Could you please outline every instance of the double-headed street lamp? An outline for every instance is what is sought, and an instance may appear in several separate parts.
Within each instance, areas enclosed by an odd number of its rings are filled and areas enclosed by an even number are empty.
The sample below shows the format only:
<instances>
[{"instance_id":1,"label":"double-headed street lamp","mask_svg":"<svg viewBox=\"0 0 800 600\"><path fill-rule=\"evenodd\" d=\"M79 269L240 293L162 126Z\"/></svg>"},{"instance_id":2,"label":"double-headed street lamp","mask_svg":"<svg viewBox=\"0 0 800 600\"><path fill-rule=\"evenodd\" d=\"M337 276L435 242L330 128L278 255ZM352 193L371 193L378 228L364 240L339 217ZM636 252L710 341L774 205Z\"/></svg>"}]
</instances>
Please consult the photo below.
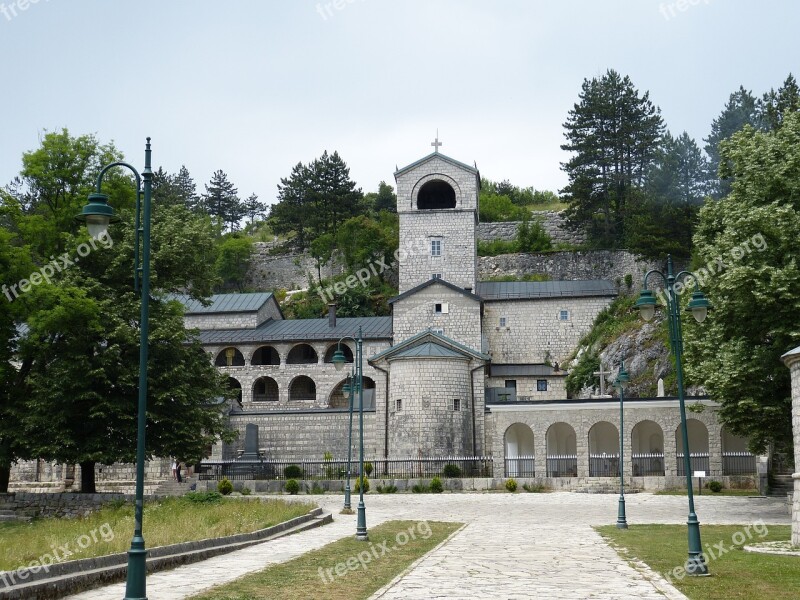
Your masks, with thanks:
<instances>
[{"instance_id":1,"label":"double-headed street lamp","mask_svg":"<svg viewBox=\"0 0 800 600\"><path fill-rule=\"evenodd\" d=\"M613 384L619 391L620 403L619 467L620 485L620 494L618 506L618 518L616 524L617 528L624 529L628 528L625 509L624 486L624 470L623 466L624 460L623 440L624 432L624 389L629 385L630 378L624 366L624 359L621 363L619 372Z\"/></svg>"},{"instance_id":2,"label":"double-headed street lamp","mask_svg":"<svg viewBox=\"0 0 800 600\"><path fill-rule=\"evenodd\" d=\"M131 164L118 161L105 166L98 175L95 192L89 195L89 202L75 219L86 224L90 235L95 238L105 236L109 224L121 221L108 202L108 196L101 192L102 179L106 172L117 166L125 167L132 171L136 180L136 203L135 226L136 231L134 289L141 291L140 349L136 471L135 527L130 549L128 553L128 567L125 600L146 600L146 562L147 552L142 532L143 506L147 389L148 332L150 277L150 234L152 179L150 138L148 136L145 151L145 166L141 176ZM142 246L141 257L139 251L140 239Z\"/></svg>"},{"instance_id":3,"label":"double-headed street lamp","mask_svg":"<svg viewBox=\"0 0 800 600\"><path fill-rule=\"evenodd\" d=\"M682 279L691 278L694 283L694 290L687 309L700 324L704 321L711 306L708 300L700 289L698 278L692 273L685 270L673 276L673 262L671 256L667 257L667 275L657 270L650 271L645 276L642 290L636 304L643 318L648 321L655 315L656 299L652 291L648 290L647 283L650 275L657 274L665 284L665 294L664 301L667 307L670 336L670 343L675 360L683 442L683 455L689 505L688 526L688 556L686 571L688 575L701 576L709 575L702 548L699 522L695 511L692 484L692 477L685 404L682 362L683 344L678 298L680 293L675 287L679 285L683 287Z\"/></svg>"},{"instance_id":4,"label":"double-headed street lamp","mask_svg":"<svg viewBox=\"0 0 800 600\"><path fill-rule=\"evenodd\" d=\"M336 370L341 371L347 360L341 348L342 340L351 339L356 345L356 353L355 384L357 388L359 399L359 438L360 442L359 457L359 502L357 510L357 520L356 539L360 541L368 541L368 536L365 513L364 496L365 479L364 474L364 443L363 420L363 341L362 328L359 327L357 338L346 336L341 338L338 343L332 361Z\"/></svg>"}]
</instances>

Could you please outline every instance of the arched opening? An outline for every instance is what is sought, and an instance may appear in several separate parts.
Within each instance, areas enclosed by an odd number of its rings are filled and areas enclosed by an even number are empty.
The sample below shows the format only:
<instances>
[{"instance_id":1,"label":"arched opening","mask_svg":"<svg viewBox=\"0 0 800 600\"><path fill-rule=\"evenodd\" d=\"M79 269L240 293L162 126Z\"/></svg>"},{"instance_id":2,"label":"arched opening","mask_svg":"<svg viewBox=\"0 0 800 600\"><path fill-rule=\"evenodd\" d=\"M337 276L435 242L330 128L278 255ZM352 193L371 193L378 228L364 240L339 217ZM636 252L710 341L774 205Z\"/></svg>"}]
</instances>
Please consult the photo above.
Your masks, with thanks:
<instances>
[{"instance_id":1,"label":"arched opening","mask_svg":"<svg viewBox=\"0 0 800 600\"><path fill-rule=\"evenodd\" d=\"M288 355L286 363L289 364L318 364L318 356L313 347L308 344L298 344L292 348Z\"/></svg>"},{"instance_id":2,"label":"arched opening","mask_svg":"<svg viewBox=\"0 0 800 600\"><path fill-rule=\"evenodd\" d=\"M708 475L710 471L709 460L709 437L707 428L702 422L696 419L687 419L687 424L690 464L690 469L692 473L699 471L705 471ZM685 465L682 426L678 425L676 429L677 466L678 476L685 476Z\"/></svg>"},{"instance_id":3,"label":"arched opening","mask_svg":"<svg viewBox=\"0 0 800 600\"><path fill-rule=\"evenodd\" d=\"M325 363L333 363L333 357L338 348L341 348L342 352L344 355L347 363L353 363L354 359L352 350L344 343L339 346L338 344L334 344L329 347L326 352L324 358Z\"/></svg>"},{"instance_id":4,"label":"arched opening","mask_svg":"<svg viewBox=\"0 0 800 600\"><path fill-rule=\"evenodd\" d=\"M613 424L605 421L600 421L592 426L589 431L589 476L594 477L612 477L619 476L619 432Z\"/></svg>"},{"instance_id":5,"label":"arched opening","mask_svg":"<svg viewBox=\"0 0 800 600\"><path fill-rule=\"evenodd\" d=\"M289 401L308 401L312 402L316 400L316 386L313 380L306 376L298 376L289 384Z\"/></svg>"},{"instance_id":6,"label":"arched opening","mask_svg":"<svg viewBox=\"0 0 800 600\"><path fill-rule=\"evenodd\" d=\"M242 387L240 382L232 377L228 377L228 387L232 390L237 390L237 395L235 399L240 408L242 405Z\"/></svg>"},{"instance_id":7,"label":"arched opening","mask_svg":"<svg viewBox=\"0 0 800 600\"><path fill-rule=\"evenodd\" d=\"M277 350L271 346L263 346L258 348L253 355L251 363L254 366L275 366L280 365L280 356Z\"/></svg>"},{"instance_id":8,"label":"arched opening","mask_svg":"<svg viewBox=\"0 0 800 600\"><path fill-rule=\"evenodd\" d=\"M751 475L756 474L756 457L749 450L748 439L735 435L723 427L721 431L721 437L723 468L723 475Z\"/></svg>"},{"instance_id":9,"label":"arched opening","mask_svg":"<svg viewBox=\"0 0 800 600\"><path fill-rule=\"evenodd\" d=\"M420 188L417 198L417 208L421 210L449 209L456 208L456 193L452 186L446 182L441 180L431 180L426 183Z\"/></svg>"},{"instance_id":10,"label":"arched opening","mask_svg":"<svg viewBox=\"0 0 800 600\"><path fill-rule=\"evenodd\" d=\"M656 422L649 420L644 420L639 422L633 427L631 435L631 471L633 476L664 476L664 441L663 430Z\"/></svg>"},{"instance_id":11,"label":"arched opening","mask_svg":"<svg viewBox=\"0 0 800 600\"><path fill-rule=\"evenodd\" d=\"M505 431L505 471L506 477L535 477L534 436L532 430L528 425L520 423L514 423Z\"/></svg>"},{"instance_id":12,"label":"arched opening","mask_svg":"<svg viewBox=\"0 0 800 600\"><path fill-rule=\"evenodd\" d=\"M253 389L253 402L278 402L279 398L279 390L277 382L272 377L261 377L255 381Z\"/></svg>"},{"instance_id":13,"label":"arched opening","mask_svg":"<svg viewBox=\"0 0 800 600\"><path fill-rule=\"evenodd\" d=\"M561 422L549 426L546 436L547 450L547 477L577 477L577 450L575 429L568 424Z\"/></svg>"},{"instance_id":14,"label":"arched opening","mask_svg":"<svg viewBox=\"0 0 800 600\"><path fill-rule=\"evenodd\" d=\"M221 351L217 356L215 360L215 366L220 367L234 367L245 366L245 359L241 352L237 348L229 347Z\"/></svg>"},{"instance_id":15,"label":"arched opening","mask_svg":"<svg viewBox=\"0 0 800 600\"><path fill-rule=\"evenodd\" d=\"M333 389L329 396L328 405L329 408L349 408L349 395L344 394L344 386L349 379L345 378ZM363 379L365 394L365 400L364 404L366 410L374 408L374 391L376 388L376 383L372 378L364 376ZM359 396L356 389L354 396L353 406L354 410L358 410L359 406Z\"/></svg>"}]
</instances>

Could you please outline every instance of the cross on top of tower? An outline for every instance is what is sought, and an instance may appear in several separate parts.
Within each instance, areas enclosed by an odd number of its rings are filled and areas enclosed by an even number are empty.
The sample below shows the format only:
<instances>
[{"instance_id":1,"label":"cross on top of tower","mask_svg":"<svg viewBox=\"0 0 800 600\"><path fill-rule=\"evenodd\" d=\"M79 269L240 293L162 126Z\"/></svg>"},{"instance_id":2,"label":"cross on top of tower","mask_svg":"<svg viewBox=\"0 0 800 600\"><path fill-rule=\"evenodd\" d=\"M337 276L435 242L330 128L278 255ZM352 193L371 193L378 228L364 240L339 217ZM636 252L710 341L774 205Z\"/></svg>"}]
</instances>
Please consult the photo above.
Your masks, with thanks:
<instances>
[{"instance_id":1,"label":"cross on top of tower","mask_svg":"<svg viewBox=\"0 0 800 600\"><path fill-rule=\"evenodd\" d=\"M436 136L435 141L431 143L431 146L435 148L435 152L438 153L438 151L439 147L443 145L438 139L438 128Z\"/></svg>"}]
</instances>

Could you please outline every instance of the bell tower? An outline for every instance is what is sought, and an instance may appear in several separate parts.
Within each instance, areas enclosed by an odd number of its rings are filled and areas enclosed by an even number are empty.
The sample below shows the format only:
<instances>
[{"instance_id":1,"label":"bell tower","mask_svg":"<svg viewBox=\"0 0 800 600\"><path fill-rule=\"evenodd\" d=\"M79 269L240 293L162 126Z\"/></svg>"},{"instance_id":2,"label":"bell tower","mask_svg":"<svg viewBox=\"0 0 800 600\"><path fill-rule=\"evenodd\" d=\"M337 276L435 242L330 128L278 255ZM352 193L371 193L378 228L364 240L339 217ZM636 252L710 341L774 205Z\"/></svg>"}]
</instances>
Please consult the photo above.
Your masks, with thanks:
<instances>
[{"instance_id":1,"label":"bell tower","mask_svg":"<svg viewBox=\"0 0 800 600\"><path fill-rule=\"evenodd\" d=\"M433 153L395 172L400 235L399 260L399 294L403 293L433 278L440 278L461 288L475 289L477 269L476 227L478 220L478 199L480 176L478 169L455 160L438 152L440 144L437 136Z\"/></svg>"}]
</instances>

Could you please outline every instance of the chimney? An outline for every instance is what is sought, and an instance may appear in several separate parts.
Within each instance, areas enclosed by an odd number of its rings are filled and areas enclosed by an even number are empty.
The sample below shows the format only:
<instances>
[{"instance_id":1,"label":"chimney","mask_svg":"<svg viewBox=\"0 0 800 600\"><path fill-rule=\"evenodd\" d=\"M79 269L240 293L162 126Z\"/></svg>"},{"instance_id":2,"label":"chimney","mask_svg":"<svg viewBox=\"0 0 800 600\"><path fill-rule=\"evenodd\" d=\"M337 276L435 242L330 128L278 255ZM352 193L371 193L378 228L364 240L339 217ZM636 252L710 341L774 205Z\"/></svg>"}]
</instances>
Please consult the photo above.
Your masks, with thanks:
<instances>
[{"instance_id":1,"label":"chimney","mask_svg":"<svg viewBox=\"0 0 800 600\"><path fill-rule=\"evenodd\" d=\"M328 319L330 328L336 328L336 308L338 306L334 303L330 303L328 306Z\"/></svg>"}]
</instances>

